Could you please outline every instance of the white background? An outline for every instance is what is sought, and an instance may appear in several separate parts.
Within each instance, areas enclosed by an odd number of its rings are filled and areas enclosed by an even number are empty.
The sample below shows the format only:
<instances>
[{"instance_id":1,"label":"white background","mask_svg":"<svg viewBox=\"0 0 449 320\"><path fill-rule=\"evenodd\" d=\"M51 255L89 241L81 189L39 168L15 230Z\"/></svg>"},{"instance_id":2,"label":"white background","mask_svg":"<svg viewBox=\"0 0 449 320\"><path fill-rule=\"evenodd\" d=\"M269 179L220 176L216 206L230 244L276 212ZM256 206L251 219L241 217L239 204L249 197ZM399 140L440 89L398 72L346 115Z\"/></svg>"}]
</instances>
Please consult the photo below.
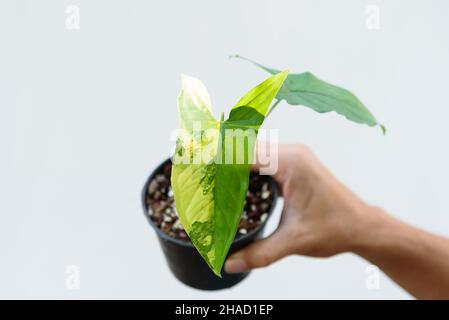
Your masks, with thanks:
<instances>
[{"instance_id":1,"label":"white background","mask_svg":"<svg viewBox=\"0 0 449 320\"><path fill-rule=\"evenodd\" d=\"M299 72L309 70L322 78L354 91L389 129L386 137L382 136L379 129L353 124L334 114L320 115L308 109L281 104L265 124L265 128L279 128L281 141L307 143L341 180L368 202L382 206L400 219L434 232L449 236L448 171L449 101L448 95L449 53L448 1L382 1L378 0L318 1L278 0L228 1L46 0L1 0L0 8L0 298L354 298L358 299L405 298L411 297L382 274L379 290L367 290L365 283L367 262L349 253L329 259L290 257L252 275L233 289L217 292L201 292L180 284L168 270L155 235L142 214L140 195L142 185L153 168L168 155L171 146L170 133L177 125L176 99L180 86L180 72L201 78L210 91L215 113L228 110L242 94L266 77L265 73L242 61L226 59L229 54L240 53L273 67ZM69 31L65 27L66 7L69 3L80 7L80 29ZM66 267L77 265L81 272L81 290L67 290L66 285ZM377 5L380 10L380 31L366 28L367 5ZM270 230L276 226L276 216L270 222Z\"/></svg>"}]
</instances>

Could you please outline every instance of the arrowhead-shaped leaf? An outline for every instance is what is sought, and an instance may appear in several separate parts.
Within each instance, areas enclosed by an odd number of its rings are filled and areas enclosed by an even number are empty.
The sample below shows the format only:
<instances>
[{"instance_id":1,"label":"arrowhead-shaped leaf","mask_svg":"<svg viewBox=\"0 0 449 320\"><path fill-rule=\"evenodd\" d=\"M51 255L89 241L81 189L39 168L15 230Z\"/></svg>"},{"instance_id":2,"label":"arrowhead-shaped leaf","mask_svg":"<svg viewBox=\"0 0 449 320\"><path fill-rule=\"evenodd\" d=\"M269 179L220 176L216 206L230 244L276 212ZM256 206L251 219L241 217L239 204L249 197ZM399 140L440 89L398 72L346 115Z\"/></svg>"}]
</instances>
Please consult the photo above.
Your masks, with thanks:
<instances>
[{"instance_id":1,"label":"arrowhead-shaped leaf","mask_svg":"<svg viewBox=\"0 0 449 320\"><path fill-rule=\"evenodd\" d=\"M284 100L291 105L300 105L308 107L320 113L324 113L334 111L339 114L354 122L374 126L379 125L384 133L386 129L383 125L379 123L373 115L361 101L353 94L349 91L345 89L323 81L318 78L308 71L303 73L289 74L278 94L276 98L279 100ZM266 67L249 59L236 55L234 57L243 59L252 63L264 70L272 74L276 74L280 70Z\"/></svg>"},{"instance_id":2,"label":"arrowhead-shaped leaf","mask_svg":"<svg viewBox=\"0 0 449 320\"><path fill-rule=\"evenodd\" d=\"M203 84L199 80L183 75L183 85L178 101L181 131L178 136L176 152L174 156L171 181L175 199L176 208L182 224L193 244L215 274L219 276L229 249L234 239L241 216L248 187L250 168L257 132L264 120L271 102L279 91L288 73L282 72L272 76L246 94L232 109L227 120L218 121L212 116L209 96Z\"/></svg>"}]
</instances>

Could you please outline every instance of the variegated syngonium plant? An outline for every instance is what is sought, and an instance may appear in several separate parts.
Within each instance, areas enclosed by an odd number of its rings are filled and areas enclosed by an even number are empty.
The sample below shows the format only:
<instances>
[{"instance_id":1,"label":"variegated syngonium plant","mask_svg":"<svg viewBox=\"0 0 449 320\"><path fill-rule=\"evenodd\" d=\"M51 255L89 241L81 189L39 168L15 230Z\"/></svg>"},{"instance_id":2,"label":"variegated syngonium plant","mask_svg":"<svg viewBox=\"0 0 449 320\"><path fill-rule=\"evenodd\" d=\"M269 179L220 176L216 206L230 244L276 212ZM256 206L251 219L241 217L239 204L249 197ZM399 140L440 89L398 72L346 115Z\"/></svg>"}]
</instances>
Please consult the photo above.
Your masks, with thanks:
<instances>
[{"instance_id":1,"label":"variegated syngonium plant","mask_svg":"<svg viewBox=\"0 0 449 320\"><path fill-rule=\"evenodd\" d=\"M173 162L171 181L177 213L184 228L195 247L216 275L220 276L222 267L229 249L234 239L241 216L248 187L250 170L257 132L267 115L283 100L292 105L302 105L321 113L333 111L352 121L372 126L380 126L385 134L385 129L355 95L347 90L322 81L309 72L293 74L275 69L265 67L248 59L242 58L257 65L272 75L241 98L230 111L229 117L225 120L223 116L218 120L212 115L210 98L204 85L197 79L182 75L182 88L178 100L180 127ZM270 108L270 104L276 97L276 101Z\"/></svg>"},{"instance_id":2,"label":"variegated syngonium plant","mask_svg":"<svg viewBox=\"0 0 449 320\"><path fill-rule=\"evenodd\" d=\"M222 267L229 249L234 239L241 216L248 187L250 169L257 132L269 110L270 104L280 89L288 73L284 71L273 75L244 95L231 110L228 119L224 120L223 115L219 121L212 116L210 99L205 86L197 79L182 75L182 89L178 99L180 126L173 163L171 181L175 199L176 209L183 226L195 247L216 275L220 276Z\"/></svg>"}]
</instances>

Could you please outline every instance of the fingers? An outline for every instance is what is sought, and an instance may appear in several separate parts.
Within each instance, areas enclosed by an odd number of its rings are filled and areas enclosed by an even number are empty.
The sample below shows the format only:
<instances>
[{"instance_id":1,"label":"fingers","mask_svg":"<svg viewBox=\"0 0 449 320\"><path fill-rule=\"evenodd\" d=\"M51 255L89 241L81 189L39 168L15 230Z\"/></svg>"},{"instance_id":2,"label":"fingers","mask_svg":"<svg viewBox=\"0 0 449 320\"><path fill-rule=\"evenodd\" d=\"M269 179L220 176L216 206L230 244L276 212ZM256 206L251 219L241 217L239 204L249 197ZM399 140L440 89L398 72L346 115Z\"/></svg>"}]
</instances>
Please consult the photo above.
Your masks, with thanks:
<instances>
[{"instance_id":1,"label":"fingers","mask_svg":"<svg viewBox=\"0 0 449 320\"><path fill-rule=\"evenodd\" d=\"M282 258L289 254L288 242L281 229L278 229L277 231L267 238L257 241L249 246L230 256L225 263L225 271L229 273L235 273L244 272L254 268L265 267Z\"/></svg>"},{"instance_id":2,"label":"fingers","mask_svg":"<svg viewBox=\"0 0 449 320\"><path fill-rule=\"evenodd\" d=\"M255 153L255 160L252 166L252 170L260 173L266 175L276 175L278 168L278 162L279 158L278 149L278 144L272 143L265 141L260 141L258 140L256 144Z\"/></svg>"},{"instance_id":3,"label":"fingers","mask_svg":"<svg viewBox=\"0 0 449 320\"><path fill-rule=\"evenodd\" d=\"M289 169L293 164L297 163L299 159L303 159L307 153L307 149L305 146L297 145L290 145L273 143L266 141L260 141L258 140L256 144L254 162L251 169L258 172L263 175L271 175L282 185L285 179L288 175L287 173Z\"/></svg>"}]
</instances>

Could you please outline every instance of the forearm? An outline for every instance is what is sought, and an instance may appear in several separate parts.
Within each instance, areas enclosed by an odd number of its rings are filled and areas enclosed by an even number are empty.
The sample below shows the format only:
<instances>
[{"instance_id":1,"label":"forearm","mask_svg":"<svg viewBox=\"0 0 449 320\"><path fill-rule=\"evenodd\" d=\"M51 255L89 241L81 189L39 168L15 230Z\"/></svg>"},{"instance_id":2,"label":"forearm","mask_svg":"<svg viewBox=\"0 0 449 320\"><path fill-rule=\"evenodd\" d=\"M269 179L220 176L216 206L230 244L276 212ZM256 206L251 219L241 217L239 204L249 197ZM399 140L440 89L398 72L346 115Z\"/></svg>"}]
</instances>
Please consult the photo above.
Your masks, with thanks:
<instances>
[{"instance_id":1,"label":"forearm","mask_svg":"<svg viewBox=\"0 0 449 320\"><path fill-rule=\"evenodd\" d=\"M415 297L422 299L449 299L449 240L442 237L436 236L410 226L389 216L379 209L371 209L363 223L364 227L357 232L354 241L353 251L379 267L396 282Z\"/></svg>"}]
</instances>

